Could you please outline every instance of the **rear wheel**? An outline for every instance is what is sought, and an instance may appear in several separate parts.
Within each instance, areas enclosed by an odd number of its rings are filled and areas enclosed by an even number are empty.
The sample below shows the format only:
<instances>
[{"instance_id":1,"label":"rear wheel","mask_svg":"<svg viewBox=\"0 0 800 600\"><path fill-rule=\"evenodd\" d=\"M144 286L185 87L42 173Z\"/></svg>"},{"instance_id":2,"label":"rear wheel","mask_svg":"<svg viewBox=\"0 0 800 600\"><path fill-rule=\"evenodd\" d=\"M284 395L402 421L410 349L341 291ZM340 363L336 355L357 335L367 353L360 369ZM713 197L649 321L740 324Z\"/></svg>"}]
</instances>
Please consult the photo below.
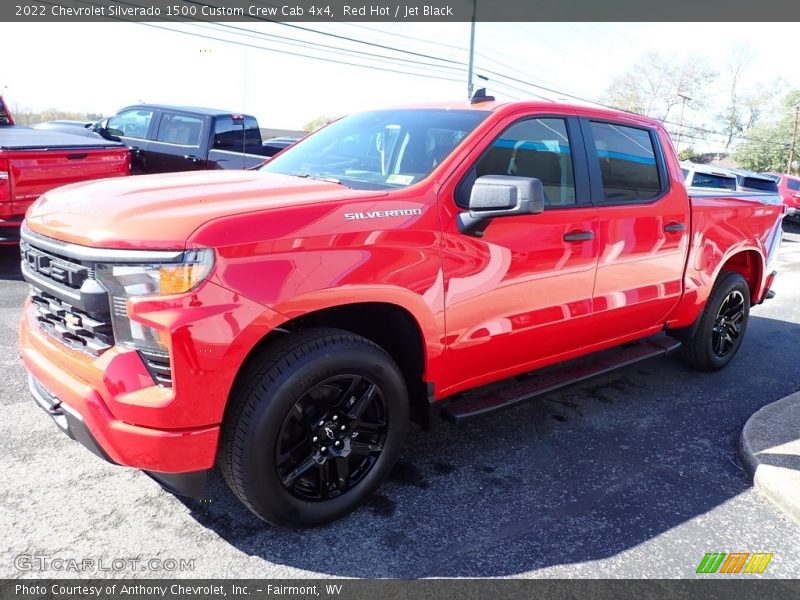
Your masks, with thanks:
<instances>
[{"instance_id":1,"label":"rear wheel","mask_svg":"<svg viewBox=\"0 0 800 600\"><path fill-rule=\"evenodd\" d=\"M693 367L705 371L713 371L727 366L739 350L747 328L750 305L750 292L747 283L740 273L724 272L715 284L694 333L684 341L682 349L685 360Z\"/></svg>"},{"instance_id":2,"label":"rear wheel","mask_svg":"<svg viewBox=\"0 0 800 600\"><path fill-rule=\"evenodd\" d=\"M316 329L288 336L269 350L243 377L232 398L222 437L220 460L224 477L235 494L260 518L277 525L312 525L328 522L353 510L381 484L399 455L408 420L408 401L405 383L398 367L386 352L366 339L340 330Z\"/></svg>"}]
</instances>

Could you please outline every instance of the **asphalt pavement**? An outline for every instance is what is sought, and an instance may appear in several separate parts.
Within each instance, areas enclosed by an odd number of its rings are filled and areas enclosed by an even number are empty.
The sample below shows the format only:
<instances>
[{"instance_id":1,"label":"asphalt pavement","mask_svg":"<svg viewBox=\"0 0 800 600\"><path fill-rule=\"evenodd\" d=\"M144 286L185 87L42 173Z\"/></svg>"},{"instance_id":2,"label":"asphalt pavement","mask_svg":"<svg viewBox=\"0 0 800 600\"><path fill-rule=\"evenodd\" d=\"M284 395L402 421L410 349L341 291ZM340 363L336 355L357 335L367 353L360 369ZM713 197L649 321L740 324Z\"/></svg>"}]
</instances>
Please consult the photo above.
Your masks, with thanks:
<instances>
[{"instance_id":1,"label":"asphalt pavement","mask_svg":"<svg viewBox=\"0 0 800 600\"><path fill-rule=\"evenodd\" d=\"M736 450L744 422L758 409L800 389L800 226L786 226L774 299L753 309L747 336L733 365L717 374L691 372L676 356L652 360L461 427L444 423L431 433L412 428L401 460L388 483L359 511L327 527L304 530L277 529L261 522L240 505L216 472L212 476L207 500L185 501L167 493L141 472L106 464L63 435L28 395L15 335L26 288L19 279L16 249L0 248L0 461L0 577L123 576L160 577L465 577L662 578L693 577L706 552L771 552L774 556L762 577L800 577L800 525L755 491Z\"/></svg>"}]
</instances>

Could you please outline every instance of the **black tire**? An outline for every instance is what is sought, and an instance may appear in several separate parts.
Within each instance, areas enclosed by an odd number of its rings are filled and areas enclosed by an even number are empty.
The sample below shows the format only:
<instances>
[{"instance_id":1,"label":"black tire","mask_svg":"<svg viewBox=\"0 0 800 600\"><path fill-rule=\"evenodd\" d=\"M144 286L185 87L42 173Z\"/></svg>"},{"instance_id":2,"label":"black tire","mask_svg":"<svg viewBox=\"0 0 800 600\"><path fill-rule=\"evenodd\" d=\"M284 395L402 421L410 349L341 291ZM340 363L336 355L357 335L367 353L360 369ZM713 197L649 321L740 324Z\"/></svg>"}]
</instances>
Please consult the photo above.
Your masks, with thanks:
<instances>
[{"instance_id":1,"label":"black tire","mask_svg":"<svg viewBox=\"0 0 800 600\"><path fill-rule=\"evenodd\" d=\"M232 490L253 513L273 525L310 526L330 522L350 512L362 503L388 475L400 452L408 422L408 398L404 379L394 360L381 348L365 338L341 330L319 328L289 334L262 353L241 376L232 394L222 430L219 460L223 476Z\"/></svg>"},{"instance_id":2,"label":"black tire","mask_svg":"<svg viewBox=\"0 0 800 600\"><path fill-rule=\"evenodd\" d=\"M715 283L706 305L692 334L683 340L682 353L685 360L693 368L703 371L713 371L721 369L728 365L739 350L747 328L750 305L750 291L747 283L741 274L733 272L722 272Z\"/></svg>"}]
</instances>

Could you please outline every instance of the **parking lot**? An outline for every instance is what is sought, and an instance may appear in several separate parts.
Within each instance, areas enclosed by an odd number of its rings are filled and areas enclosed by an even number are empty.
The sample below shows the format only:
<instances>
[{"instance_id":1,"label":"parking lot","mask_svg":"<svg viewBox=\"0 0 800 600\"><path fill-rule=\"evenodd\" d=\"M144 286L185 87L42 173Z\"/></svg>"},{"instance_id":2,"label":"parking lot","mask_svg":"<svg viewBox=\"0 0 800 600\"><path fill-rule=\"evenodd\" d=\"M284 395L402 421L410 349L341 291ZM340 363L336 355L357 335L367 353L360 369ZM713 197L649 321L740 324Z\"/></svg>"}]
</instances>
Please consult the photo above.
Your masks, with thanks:
<instances>
[{"instance_id":1,"label":"parking lot","mask_svg":"<svg viewBox=\"0 0 800 600\"><path fill-rule=\"evenodd\" d=\"M205 501L183 500L167 493L141 472L108 465L59 432L26 392L25 374L16 350L16 329L27 286L20 280L16 248L0 248L0 342L5 351L0 358L0 525L5 543L0 546L0 577L113 576L106 569L132 559L144 562L116 574L152 577L489 577L692 577L705 552L770 552L775 554L764 576L800 577L800 527L754 491L740 463L736 448L743 423L760 407L800 389L800 227L786 224L774 299L753 309L745 343L731 368L710 375L689 371L676 356L653 360L458 428L444 422L433 433L412 429L390 483L382 487L365 508L327 527L305 530L276 529L261 522L243 508L214 472ZM96 561L85 571L38 570L42 557ZM183 561L183 568L156 569L151 559Z\"/></svg>"}]
</instances>

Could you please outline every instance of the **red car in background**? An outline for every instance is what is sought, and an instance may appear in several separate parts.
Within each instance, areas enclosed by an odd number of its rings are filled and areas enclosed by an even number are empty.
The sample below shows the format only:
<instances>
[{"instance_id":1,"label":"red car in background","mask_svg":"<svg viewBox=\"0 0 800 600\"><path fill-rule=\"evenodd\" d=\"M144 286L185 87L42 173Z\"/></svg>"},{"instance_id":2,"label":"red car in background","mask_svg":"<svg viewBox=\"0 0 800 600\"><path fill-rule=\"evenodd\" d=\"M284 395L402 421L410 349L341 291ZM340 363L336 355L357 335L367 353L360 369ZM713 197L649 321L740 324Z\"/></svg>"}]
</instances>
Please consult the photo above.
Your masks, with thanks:
<instances>
[{"instance_id":1,"label":"red car in background","mask_svg":"<svg viewBox=\"0 0 800 600\"><path fill-rule=\"evenodd\" d=\"M800 219L800 177L786 174L770 173L763 174L775 178L778 184L779 192L784 203L787 207L787 215L796 219Z\"/></svg>"},{"instance_id":2,"label":"red car in background","mask_svg":"<svg viewBox=\"0 0 800 600\"><path fill-rule=\"evenodd\" d=\"M17 244L20 238L20 225L27 209L40 195L59 186L82 181L111 177L126 176L130 174L130 152L124 144L99 139L93 139L55 131L39 130L17 125L0 96L0 245Z\"/></svg>"}]
</instances>

